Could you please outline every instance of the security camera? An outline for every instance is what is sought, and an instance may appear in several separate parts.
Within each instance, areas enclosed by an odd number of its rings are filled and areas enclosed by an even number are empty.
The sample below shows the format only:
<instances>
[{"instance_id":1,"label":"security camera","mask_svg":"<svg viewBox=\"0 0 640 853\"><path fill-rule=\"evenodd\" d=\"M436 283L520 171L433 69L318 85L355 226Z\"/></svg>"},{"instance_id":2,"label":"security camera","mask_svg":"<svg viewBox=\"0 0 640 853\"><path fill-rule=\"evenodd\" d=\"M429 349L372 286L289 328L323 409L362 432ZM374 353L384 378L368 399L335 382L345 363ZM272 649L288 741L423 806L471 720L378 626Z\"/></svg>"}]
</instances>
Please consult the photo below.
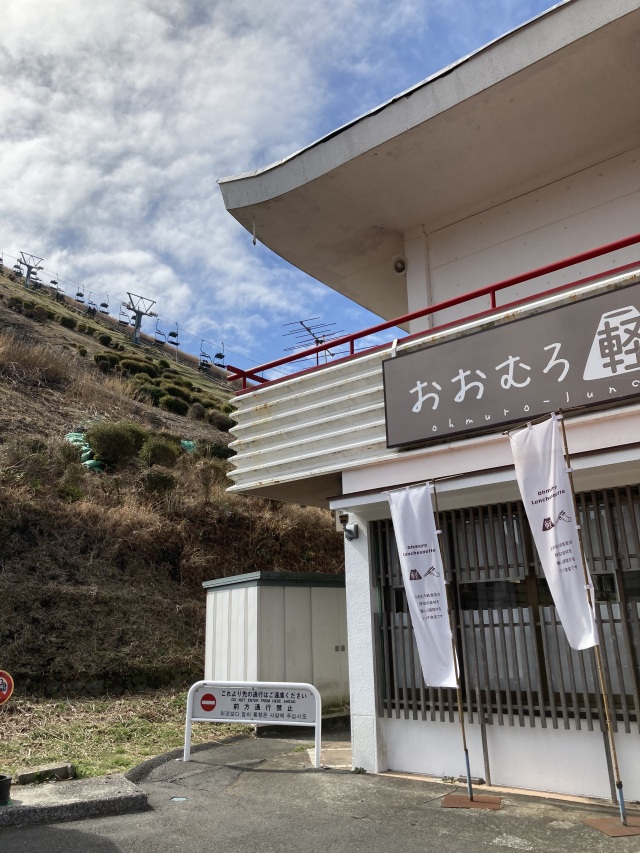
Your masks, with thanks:
<instances>
[{"instance_id":1,"label":"security camera","mask_svg":"<svg viewBox=\"0 0 640 853\"><path fill-rule=\"evenodd\" d=\"M403 275L406 273L407 265L406 259L402 256L396 256L392 259L392 263L393 271L398 275Z\"/></svg>"},{"instance_id":2,"label":"security camera","mask_svg":"<svg viewBox=\"0 0 640 853\"><path fill-rule=\"evenodd\" d=\"M359 534L358 523L349 523L349 513L341 513L338 517L339 523L342 525L344 534L346 540L350 541L358 538Z\"/></svg>"}]
</instances>

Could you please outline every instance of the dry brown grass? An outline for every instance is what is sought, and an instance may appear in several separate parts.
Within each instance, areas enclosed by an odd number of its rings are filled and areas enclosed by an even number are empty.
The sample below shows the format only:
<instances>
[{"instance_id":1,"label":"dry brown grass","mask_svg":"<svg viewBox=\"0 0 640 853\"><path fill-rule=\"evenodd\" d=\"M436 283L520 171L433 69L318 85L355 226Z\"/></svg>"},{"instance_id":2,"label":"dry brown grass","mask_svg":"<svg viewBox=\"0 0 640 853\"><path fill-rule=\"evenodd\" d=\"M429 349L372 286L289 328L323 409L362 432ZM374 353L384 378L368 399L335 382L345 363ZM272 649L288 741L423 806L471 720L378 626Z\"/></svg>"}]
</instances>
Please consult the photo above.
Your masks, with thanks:
<instances>
[{"instance_id":1,"label":"dry brown grass","mask_svg":"<svg viewBox=\"0 0 640 853\"><path fill-rule=\"evenodd\" d=\"M132 382L117 376L104 375L92 370L77 371L66 393L70 401L84 409L89 417L95 417L101 415L116 419L130 416L141 407L136 402L137 389Z\"/></svg>"},{"instance_id":2,"label":"dry brown grass","mask_svg":"<svg viewBox=\"0 0 640 853\"><path fill-rule=\"evenodd\" d=\"M342 571L342 543L329 513L228 494L227 462L201 454L184 454L170 471L177 486L166 494L152 494L139 487L149 469L139 457L101 476L80 467L77 451L62 439L71 428L105 420L132 420L152 430L214 444L228 439L204 421L181 418L134 401L130 382L97 372L90 359L78 357L72 348L87 337L46 323L37 327L45 337L42 343L29 338L27 318L10 313L0 302L0 322L21 324L16 335L0 332L0 390L6 397L0 416L0 667L10 670L23 690L65 690L70 683L89 681L132 688L170 683L178 676L193 680L202 673L204 634L204 580L254 571ZM67 350L53 345L58 338Z\"/></svg>"},{"instance_id":3,"label":"dry brown grass","mask_svg":"<svg viewBox=\"0 0 640 853\"><path fill-rule=\"evenodd\" d=\"M0 332L0 373L9 381L39 386L62 386L70 382L75 370L74 364L68 354L63 351L19 337L9 332Z\"/></svg>"}]
</instances>

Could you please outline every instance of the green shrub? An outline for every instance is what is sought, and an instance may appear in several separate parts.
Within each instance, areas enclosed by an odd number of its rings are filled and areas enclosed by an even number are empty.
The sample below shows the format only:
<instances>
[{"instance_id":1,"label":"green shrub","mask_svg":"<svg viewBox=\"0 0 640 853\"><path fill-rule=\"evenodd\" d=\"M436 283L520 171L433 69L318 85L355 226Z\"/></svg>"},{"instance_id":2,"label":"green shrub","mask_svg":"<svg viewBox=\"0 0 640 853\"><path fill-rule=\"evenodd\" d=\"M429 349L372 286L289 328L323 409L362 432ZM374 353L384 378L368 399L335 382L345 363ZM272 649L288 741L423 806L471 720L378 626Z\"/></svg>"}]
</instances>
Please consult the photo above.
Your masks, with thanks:
<instances>
[{"instance_id":1,"label":"green shrub","mask_svg":"<svg viewBox=\"0 0 640 853\"><path fill-rule=\"evenodd\" d=\"M190 406L186 400L166 394L160 401L160 407L175 414L182 415L187 415Z\"/></svg>"},{"instance_id":2,"label":"green shrub","mask_svg":"<svg viewBox=\"0 0 640 853\"><path fill-rule=\"evenodd\" d=\"M70 329L75 329L77 325L77 322L75 318L68 316L64 315L59 317L59 324L65 328Z\"/></svg>"},{"instance_id":3,"label":"green shrub","mask_svg":"<svg viewBox=\"0 0 640 853\"><path fill-rule=\"evenodd\" d=\"M162 389L152 384L146 382L141 385L137 391L137 396L144 401L150 403L154 406L158 406L162 398L166 396L166 392Z\"/></svg>"},{"instance_id":4,"label":"green shrub","mask_svg":"<svg viewBox=\"0 0 640 853\"><path fill-rule=\"evenodd\" d=\"M170 368L170 363L168 360L164 359L159 359L159 363L158 361L159 366L163 368L168 369Z\"/></svg>"},{"instance_id":5,"label":"green shrub","mask_svg":"<svg viewBox=\"0 0 640 853\"><path fill-rule=\"evenodd\" d=\"M86 357L87 353L87 352L86 348L82 347L81 347L79 348L78 349L78 354L83 357Z\"/></svg>"},{"instance_id":6,"label":"green shrub","mask_svg":"<svg viewBox=\"0 0 640 853\"><path fill-rule=\"evenodd\" d=\"M36 307L34 302L30 300L25 300L23 303L23 307L24 309L29 311L33 311Z\"/></svg>"},{"instance_id":7,"label":"green shrub","mask_svg":"<svg viewBox=\"0 0 640 853\"><path fill-rule=\"evenodd\" d=\"M229 414L233 413L236 409L236 407L231 404L227 403L222 407L222 411L227 414Z\"/></svg>"},{"instance_id":8,"label":"green shrub","mask_svg":"<svg viewBox=\"0 0 640 853\"><path fill-rule=\"evenodd\" d=\"M95 353L93 358L95 363L99 369L103 372L109 372L112 367L111 361L107 353Z\"/></svg>"},{"instance_id":9,"label":"green shrub","mask_svg":"<svg viewBox=\"0 0 640 853\"><path fill-rule=\"evenodd\" d=\"M97 327L92 327L88 325L86 327L86 334L89 336L95 336L95 335L98 331Z\"/></svg>"},{"instance_id":10,"label":"green shrub","mask_svg":"<svg viewBox=\"0 0 640 853\"><path fill-rule=\"evenodd\" d=\"M133 433L128 422L121 422L111 423L107 422L92 426L86 433L87 441L97 457L107 465L115 465L123 463L135 456L138 451Z\"/></svg>"},{"instance_id":11,"label":"green shrub","mask_svg":"<svg viewBox=\"0 0 640 853\"><path fill-rule=\"evenodd\" d=\"M204 406L199 402L194 402L191 406L188 413L190 417L196 420L204 420L206 414L206 410Z\"/></svg>"},{"instance_id":12,"label":"green shrub","mask_svg":"<svg viewBox=\"0 0 640 853\"><path fill-rule=\"evenodd\" d=\"M207 421L217 429L224 432L228 432L236 422L229 417L229 416L216 409L212 409L207 412Z\"/></svg>"},{"instance_id":13,"label":"green shrub","mask_svg":"<svg viewBox=\"0 0 640 853\"><path fill-rule=\"evenodd\" d=\"M154 465L159 465L168 468L173 467L181 453L181 449L176 442L161 436L151 436L145 442L141 450L140 455L144 462L150 467Z\"/></svg>"},{"instance_id":14,"label":"green shrub","mask_svg":"<svg viewBox=\"0 0 640 853\"><path fill-rule=\"evenodd\" d=\"M181 387L173 383L171 384L163 384L164 390L169 394L174 397L178 397L187 402L191 402L191 395L188 390Z\"/></svg>"},{"instance_id":15,"label":"green shrub","mask_svg":"<svg viewBox=\"0 0 640 853\"><path fill-rule=\"evenodd\" d=\"M86 323L82 322L79 322L77 326L77 331L84 334L85 333L87 328Z\"/></svg>"},{"instance_id":16,"label":"green shrub","mask_svg":"<svg viewBox=\"0 0 640 853\"><path fill-rule=\"evenodd\" d=\"M113 340L112 336L106 333L98 334L98 338L99 343L100 343L106 347L108 347L112 344Z\"/></svg>"},{"instance_id":17,"label":"green shrub","mask_svg":"<svg viewBox=\"0 0 640 853\"><path fill-rule=\"evenodd\" d=\"M193 383L189 380L179 375L173 380L175 385L189 390L189 391L193 391L195 387Z\"/></svg>"},{"instance_id":18,"label":"green shrub","mask_svg":"<svg viewBox=\"0 0 640 853\"><path fill-rule=\"evenodd\" d=\"M139 488L144 492L148 494L165 494L175 489L176 485L176 478L169 472L161 470L150 470L145 472L139 477L138 482Z\"/></svg>"},{"instance_id":19,"label":"green shrub","mask_svg":"<svg viewBox=\"0 0 640 853\"><path fill-rule=\"evenodd\" d=\"M45 307L41 306L36 306L33 312L34 318L39 322L45 322L49 317L49 313Z\"/></svg>"},{"instance_id":20,"label":"green shrub","mask_svg":"<svg viewBox=\"0 0 640 853\"><path fill-rule=\"evenodd\" d=\"M135 375L141 373L145 374L151 378L157 378L158 373L154 366L151 364L132 359L121 359L120 364L122 369L128 371L130 374Z\"/></svg>"},{"instance_id":21,"label":"green shrub","mask_svg":"<svg viewBox=\"0 0 640 853\"><path fill-rule=\"evenodd\" d=\"M23 300L16 296L11 296L8 301L8 307L15 310L21 310L23 306Z\"/></svg>"},{"instance_id":22,"label":"green shrub","mask_svg":"<svg viewBox=\"0 0 640 853\"><path fill-rule=\"evenodd\" d=\"M204 442L198 441L198 450L202 456L209 458L227 459L235 455L235 451L223 442Z\"/></svg>"},{"instance_id":23,"label":"green shrub","mask_svg":"<svg viewBox=\"0 0 640 853\"><path fill-rule=\"evenodd\" d=\"M139 453L149 437L149 432L138 423L131 421L125 421L120 423L122 423L123 427L127 430L133 441L136 452Z\"/></svg>"}]
</instances>

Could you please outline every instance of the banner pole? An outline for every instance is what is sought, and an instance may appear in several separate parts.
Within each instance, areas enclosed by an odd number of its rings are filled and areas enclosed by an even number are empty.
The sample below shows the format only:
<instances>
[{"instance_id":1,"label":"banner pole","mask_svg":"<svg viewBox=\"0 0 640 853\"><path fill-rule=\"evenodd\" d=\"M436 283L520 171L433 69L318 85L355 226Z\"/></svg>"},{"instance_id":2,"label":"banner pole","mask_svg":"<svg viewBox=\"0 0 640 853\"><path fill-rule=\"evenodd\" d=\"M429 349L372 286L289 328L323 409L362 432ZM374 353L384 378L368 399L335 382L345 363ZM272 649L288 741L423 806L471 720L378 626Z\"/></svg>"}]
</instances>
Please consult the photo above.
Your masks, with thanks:
<instances>
[{"instance_id":1,"label":"banner pole","mask_svg":"<svg viewBox=\"0 0 640 853\"><path fill-rule=\"evenodd\" d=\"M604 706L606 730L609 744L614 773L621 822L625 827L627 823L622 779L621 781L615 742L611 722L610 709L599 644L594 647L600 688ZM568 479L570 484L574 510L574 517L578 522L578 510L564 420L561 410L558 415L554 414L554 418L560 421ZM595 600L592 596L592 589L587 571L587 565L581 528L578 523L578 538L583 567L584 581L589 604L595 616Z\"/></svg>"},{"instance_id":2,"label":"banner pole","mask_svg":"<svg viewBox=\"0 0 640 853\"><path fill-rule=\"evenodd\" d=\"M447 606L451 637L452 650L457 687L456 688L459 717L465 761L468 794L470 802L474 802L474 796L471 778L469 754L466 736L463 708L460 675L457 651L454 632L454 624L452 616L451 597L449 589L449 582L445 580L447 591ZM435 510L439 526L440 520L438 505L437 491L434 483L432 483L435 505ZM441 560L444 568L445 565L444 556L441 536L443 532L439 529L437 532L439 537L438 540Z\"/></svg>"}]
</instances>

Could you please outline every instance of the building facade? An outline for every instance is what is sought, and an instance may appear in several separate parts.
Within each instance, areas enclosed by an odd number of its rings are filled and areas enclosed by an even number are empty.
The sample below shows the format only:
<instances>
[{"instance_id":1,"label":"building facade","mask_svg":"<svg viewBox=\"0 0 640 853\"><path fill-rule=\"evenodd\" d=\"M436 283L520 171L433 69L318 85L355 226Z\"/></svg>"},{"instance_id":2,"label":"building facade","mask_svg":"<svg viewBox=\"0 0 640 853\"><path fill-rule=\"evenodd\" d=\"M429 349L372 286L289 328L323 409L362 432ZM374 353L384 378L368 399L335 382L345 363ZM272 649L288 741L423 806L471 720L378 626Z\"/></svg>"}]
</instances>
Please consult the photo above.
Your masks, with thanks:
<instances>
[{"instance_id":1,"label":"building facade","mask_svg":"<svg viewBox=\"0 0 640 853\"><path fill-rule=\"evenodd\" d=\"M473 774L495 784L606 797L612 790L593 653L570 651L546 586L517 489L507 429L550 410L564 410L584 546L594 581L597 617L626 798L640 800L640 461L636 315L640 315L640 50L639 0L569 0L284 161L257 172L220 181L227 208L251 233L290 262L409 333L407 337L362 351L350 340L353 355L270 382L257 370L242 374L246 388L238 394L231 491L330 507L359 535L345 539L349 665L354 767L453 776L463 773L455 692L423 685L399 568L386 490L433 480L453 605ZM624 335L601 344L599 374L585 362L615 312L624 314ZM619 367L616 345L629 356ZM497 391L489 406L491 380Z\"/></svg>"}]
</instances>

